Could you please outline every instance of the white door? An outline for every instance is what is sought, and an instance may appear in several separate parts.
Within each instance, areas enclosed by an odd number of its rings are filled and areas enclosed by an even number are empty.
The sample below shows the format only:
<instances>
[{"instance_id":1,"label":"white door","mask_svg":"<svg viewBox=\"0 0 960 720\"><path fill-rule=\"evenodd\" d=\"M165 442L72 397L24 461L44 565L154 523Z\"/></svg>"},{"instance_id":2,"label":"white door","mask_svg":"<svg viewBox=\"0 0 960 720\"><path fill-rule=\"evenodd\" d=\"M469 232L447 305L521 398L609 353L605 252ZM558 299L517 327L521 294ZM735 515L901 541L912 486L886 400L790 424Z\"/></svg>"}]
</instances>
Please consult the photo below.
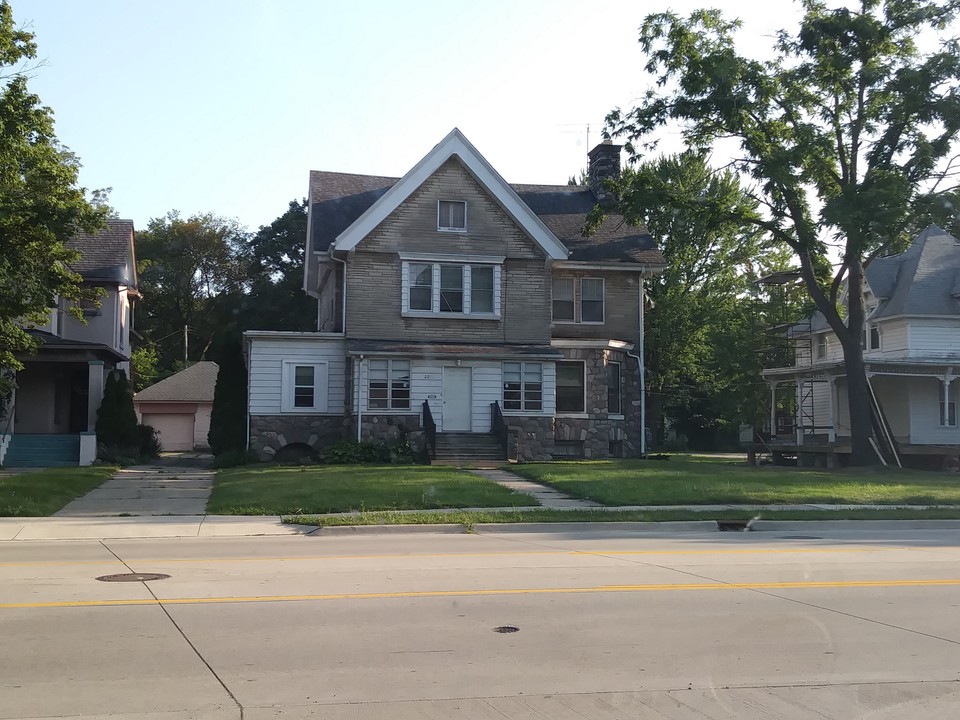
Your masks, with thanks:
<instances>
[{"instance_id":1,"label":"white door","mask_svg":"<svg viewBox=\"0 0 960 720\"><path fill-rule=\"evenodd\" d=\"M443 371L443 390L442 431L471 431L472 385L471 368L453 367L445 367Z\"/></svg>"},{"instance_id":2,"label":"white door","mask_svg":"<svg viewBox=\"0 0 960 720\"><path fill-rule=\"evenodd\" d=\"M142 418L142 423L154 427L157 431L164 451L188 451L194 449L194 414L164 413L145 413Z\"/></svg>"}]
</instances>

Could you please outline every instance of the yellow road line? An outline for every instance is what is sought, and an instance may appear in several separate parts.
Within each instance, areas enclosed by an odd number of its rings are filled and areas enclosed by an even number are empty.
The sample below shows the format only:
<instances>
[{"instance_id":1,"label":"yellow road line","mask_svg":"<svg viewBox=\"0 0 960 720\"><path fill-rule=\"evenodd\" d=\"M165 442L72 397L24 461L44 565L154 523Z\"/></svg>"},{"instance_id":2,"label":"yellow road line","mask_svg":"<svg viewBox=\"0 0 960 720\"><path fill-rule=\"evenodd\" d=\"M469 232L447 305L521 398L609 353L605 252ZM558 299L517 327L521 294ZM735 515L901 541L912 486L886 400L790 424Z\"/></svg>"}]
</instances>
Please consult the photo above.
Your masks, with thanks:
<instances>
[{"instance_id":1,"label":"yellow road line","mask_svg":"<svg viewBox=\"0 0 960 720\"><path fill-rule=\"evenodd\" d=\"M18 603L0 604L0 609L101 607L106 606L141 606L159 604L168 605L179 604L183 605L340 600L392 599L559 594L698 591L703 590L756 590L866 588L900 588L960 586L960 578L952 579L883 580L869 581L807 581L785 582L656 584L610 585L587 587L525 588L417 591L374 593L360 593L192 598L173 598L156 600L152 598Z\"/></svg>"},{"instance_id":2,"label":"yellow road line","mask_svg":"<svg viewBox=\"0 0 960 720\"><path fill-rule=\"evenodd\" d=\"M460 553L428 553L309 556L260 556L225 558L173 558L145 559L127 558L126 562L140 565L192 563L196 564L213 563L300 562L387 559L498 557L537 556L659 556L738 555L863 553L873 553L894 550L915 550L915 548L897 546L869 547L858 546L849 548L745 548L714 550L636 550L550 551L515 551ZM62 566L102 565L118 562L115 558L105 558L101 560L75 561L36 561L0 562L0 567Z\"/></svg>"}]
</instances>

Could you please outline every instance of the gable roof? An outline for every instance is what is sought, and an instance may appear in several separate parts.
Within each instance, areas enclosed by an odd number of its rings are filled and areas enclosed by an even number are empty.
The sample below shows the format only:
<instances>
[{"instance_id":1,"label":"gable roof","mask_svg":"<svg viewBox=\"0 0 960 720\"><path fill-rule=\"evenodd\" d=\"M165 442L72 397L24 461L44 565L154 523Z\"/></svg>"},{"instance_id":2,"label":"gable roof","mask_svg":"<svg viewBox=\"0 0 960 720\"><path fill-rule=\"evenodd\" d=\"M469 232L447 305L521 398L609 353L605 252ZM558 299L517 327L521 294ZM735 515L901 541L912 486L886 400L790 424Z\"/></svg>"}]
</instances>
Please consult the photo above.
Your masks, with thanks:
<instances>
[{"instance_id":1,"label":"gable roof","mask_svg":"<svg viewBox=\"0 0 960 720\"><path fill-rule=\"evenodd\" d=\"M906 251L898 255L879 258L868 266L866 272L867 280L876 295L883 299L872 317L879 318L905 314L910 315L960 315L960 300L952 294L957 286L960 275L960 242L948 232L932 224L914 240ZM886 285L885 281L893 275L894 279L892 285ZM876 278L878 287L873 286Z\"/></svg>"},{"instance_id":2,"label":"gable roof","mask_svg":"<svg viewBox=\"0 0 960 720\"><path fill-rule=\"evenodd\" d=\"M621 215L609 215L595 233L587 237L581 235L587 216L597 203L596 198L587 186L507 184L458 130L454 130L403 178L314 171L310 175L310 242L314 252L326 252L336 243L336 250L349 249L341 236L355 244L452 155L457 154L474 177L500 200L504 196L512 198L515 205L526 209L528 221L532 215L536 228L553 241L551 258L580 262L607 262L638 263L658 266L666 264L647 228L628 225ZM499 188L500 196L496 195L459 151L469 156L473 165L485 171L487 180ZM365 217L367 221L359 229L360 220ZM382 199L384 206L373 208ZM411 179L418 167L417 180ZM397 189L402 181L407 184Z\"/></svg>"},{"instance_id":3,"label":"gable roof","mask_svg":"<svg viewBox=\"0 0 960 720\"><path fill-rule=\"evenodd\" d=\"M206 361L200 361L175 374L136 393L133 399L138 402L213 402L214 390L219 369L217 363Z\"/></svg>"},{"instance_id":4,"label":"gable roof","mask_svg":"<svg viewBox=\"0 0 960 720\"><path fill-rule=\"evenodd\" d=\"M350 251L385 219L451 157L457 156L467 170L499 203L504 210L550 258L557 260L566 259L568 254L566 249L540 219L536 214L531 211L515 192L458 129L454 129L408 172L386 191L361 215L335 239L333 246L335 250Z\"/></svg>"},{"instance_id":5,"label":"gable roof","mask_svg":"<svg viewBox=\"0 0 960 720\"><path fill-rule=\"evenodd\" d=\"M81 232L70 238L64 245L80 253L80 258L71 265L71 269L80 274L85 280L116 283L137 287L134 244L134 225L132 220L108 219L104 228L94 233Z\"/></svg>"}]
</instances>

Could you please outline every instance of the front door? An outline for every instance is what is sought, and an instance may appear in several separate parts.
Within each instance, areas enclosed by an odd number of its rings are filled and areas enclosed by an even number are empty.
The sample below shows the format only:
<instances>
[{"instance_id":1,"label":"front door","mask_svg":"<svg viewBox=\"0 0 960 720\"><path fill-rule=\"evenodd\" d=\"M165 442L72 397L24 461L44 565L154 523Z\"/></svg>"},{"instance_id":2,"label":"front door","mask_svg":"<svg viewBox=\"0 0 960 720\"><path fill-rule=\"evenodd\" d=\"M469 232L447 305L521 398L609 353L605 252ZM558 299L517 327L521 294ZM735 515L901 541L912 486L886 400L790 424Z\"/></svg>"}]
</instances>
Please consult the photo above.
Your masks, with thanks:
<instances>
[{"instance_id":1,"label":"front door","mask_svg":"<svg viewBox=\"0 0 960 720\"><path fill-rule=\"evenodd\" d=\"M442 431L471 431L472 385L471 369L460 367L445 367L443 373L443 388Z\"/></svg>"}]
</instances>

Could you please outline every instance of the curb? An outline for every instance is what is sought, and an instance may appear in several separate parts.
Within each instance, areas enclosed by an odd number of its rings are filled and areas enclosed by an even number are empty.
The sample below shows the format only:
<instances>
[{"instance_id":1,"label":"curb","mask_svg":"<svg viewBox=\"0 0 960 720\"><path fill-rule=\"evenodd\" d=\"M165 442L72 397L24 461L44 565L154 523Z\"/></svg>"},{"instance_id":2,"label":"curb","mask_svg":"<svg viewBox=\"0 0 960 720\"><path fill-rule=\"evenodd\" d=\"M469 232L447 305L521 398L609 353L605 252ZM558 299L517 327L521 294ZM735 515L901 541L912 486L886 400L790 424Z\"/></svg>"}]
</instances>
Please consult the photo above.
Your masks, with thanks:
<instances>
[{"instance_id":1,"label":"curb","mask_svg":"<svg viewBox=\"0 0 960 720\"><path fill-rule=\"evenodd\" d=\"M478 523L475 528L476 533L538 533L561 532L571 533L582 532L658 533L719 533L718 525L715 520L702 521L631 522L559 522L537 523Z\"/></svg>"},{"instance_id":2,"label":"curb","mask_svg":"<svg viewBox=\"0 0 960 720\"><path fill-rule=\"evenodd\" d=\"M864 530L884 531L899 530L951 530L960 531L960 520L795 520L789 521L767 520L754 520L749 523L748 530L756 532L787 531L841 531Z\"/></svg>"},{"instance_id":3,"label":"curb","mask_svg":"<svg viewBox=\"0 0 960 720\"><path fill-rule=\"evenodd\" d=\"M418 534L467 534L466 525L455 523L446 524L408 524L386 525L370 525L324 526L316 527L314 531L303 533L308 536L344 536L367 535Z\"/></svg>"}]
</instances>

